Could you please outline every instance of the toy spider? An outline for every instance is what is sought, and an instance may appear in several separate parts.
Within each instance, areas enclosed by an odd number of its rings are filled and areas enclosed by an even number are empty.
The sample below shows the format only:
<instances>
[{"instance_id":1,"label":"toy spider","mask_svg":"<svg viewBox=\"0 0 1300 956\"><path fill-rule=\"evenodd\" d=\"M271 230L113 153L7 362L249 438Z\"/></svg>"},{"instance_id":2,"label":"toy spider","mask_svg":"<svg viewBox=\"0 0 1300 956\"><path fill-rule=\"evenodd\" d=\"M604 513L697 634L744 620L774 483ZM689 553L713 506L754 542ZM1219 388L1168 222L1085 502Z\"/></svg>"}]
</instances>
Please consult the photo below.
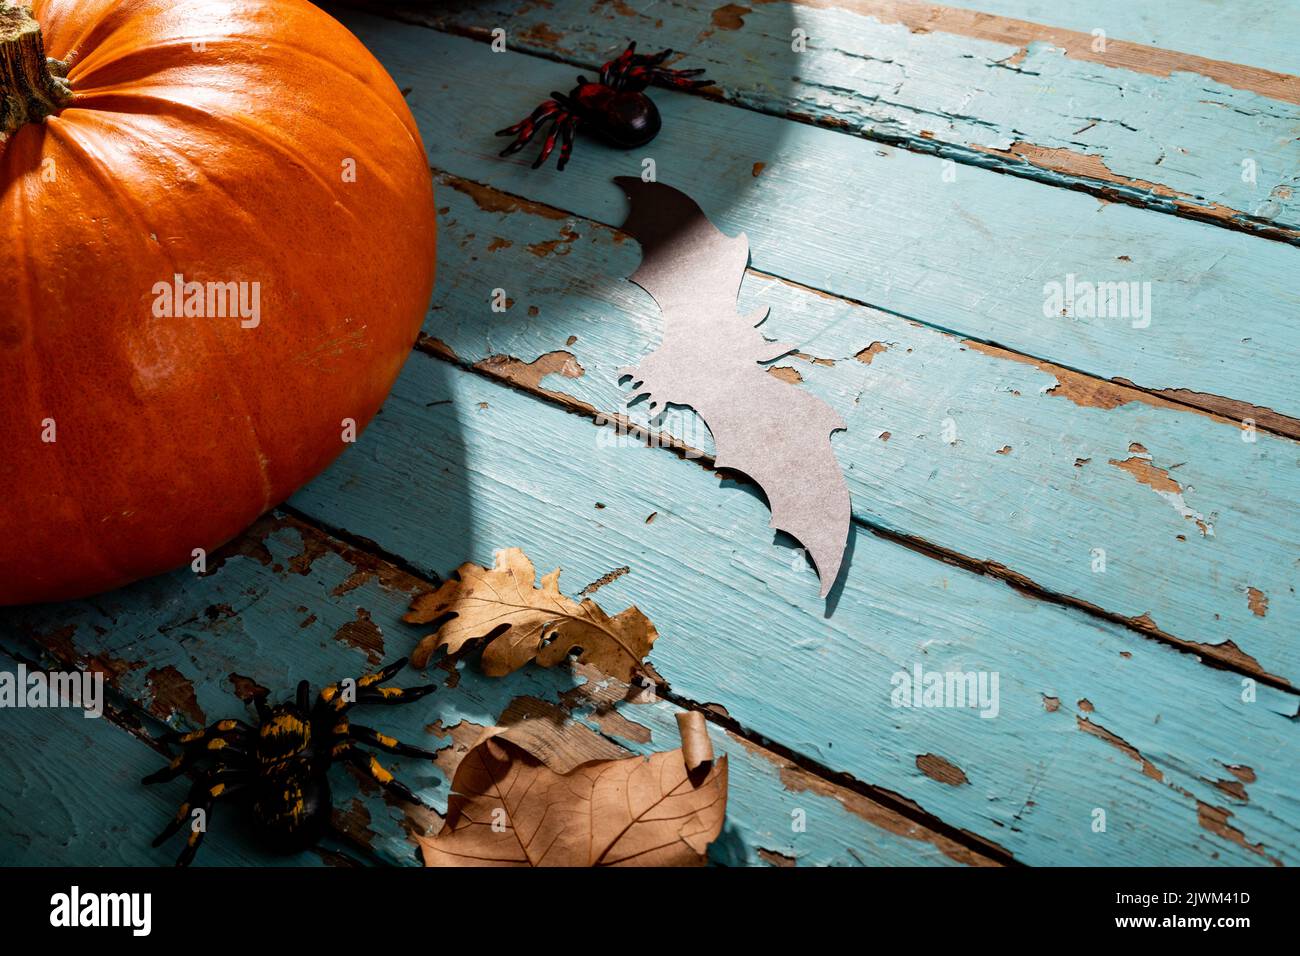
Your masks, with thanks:
<instances>
[{"instance_id":1,"label":"toy spider","mask_svg":"<svg viewBox=\"0 0 1300 956\"><path fill-rule=\"evenodd\" d=\"M517 138L499 154L507 157L523 148L550 121L553 125L532 168L538 169L551 155L558 137L562 142L557 168L563 171L570 156L575 135L580 127L589 127L605 140L625 150L649 143L661 129L661 117L655 105L643 91L652 83L659 82L680 89L693 89L710 84L708 79L696 79L704 69L679 70L666 68L661 65L674 52L669 49L653 55L635 54L636 45L633 41L624 52L601 68L599 82L591 82L581 75L577 80L578 84L567 96L555 91L524 120L495 134Z\"/></svg>"},{"instance_id":2,"label":"toy spider","mask_svg":"<svg viewBox=\"0 0 1300 956\"><path fill-rule=\"evenodd\" d=\"M196 808L208 817L215 801L238 794L251 799L252 819L262 841L275 851L290 853L312 846L329 825L332 804L327 772L334 759L346 759L382 786L406 801L421 802L370 754L356 748L361 743L396 755L435 759L434 753L403 743L367 727L349 723L345 713L355 704L393 704L414 701L437 689L432 684L405 689L375 685L392 677L407 663L405 658L355 680L355 694L344 693L343 681L324 687L309 710L309 682L299 683L295 701L269 708L262 697L255 698L259 726L253 727L238 719L223 719L204 729L184 734L168 733L163 742L180 744L182 750L167 767L143 778L145 784L172 780L208 757L212 765L198 769L186 800L153 844L156 848L178 831ZM205 828L193 828L176 866L187 866L193 859L205 833Z\"/></svg>"}]
</instances>

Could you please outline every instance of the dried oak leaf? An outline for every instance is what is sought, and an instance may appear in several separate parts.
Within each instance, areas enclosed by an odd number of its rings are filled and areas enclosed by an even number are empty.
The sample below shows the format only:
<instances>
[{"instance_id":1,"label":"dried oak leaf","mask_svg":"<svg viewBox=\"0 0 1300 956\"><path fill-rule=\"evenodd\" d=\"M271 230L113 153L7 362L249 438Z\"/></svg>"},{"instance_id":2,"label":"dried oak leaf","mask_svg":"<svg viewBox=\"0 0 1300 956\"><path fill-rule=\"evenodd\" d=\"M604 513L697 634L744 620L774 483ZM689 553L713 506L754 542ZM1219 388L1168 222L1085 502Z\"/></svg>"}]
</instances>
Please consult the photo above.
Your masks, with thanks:
<instances>
[{"instance_id":1,"label":"dried oak leaf","mask_svg":"<svg viewBox=\"0 0 1300 956\"><path fill-rule=\"evenodd\" d=\"M692 712L679 715L684 747L650 756L588 762L563 775L554 772L514 743L497 735L501 728L490 728L456 768L444 828L434 837L417 837L426 866L702 866L708 846L720 834L725 818L727 791L727 757L714 761L702 715ZM709 757L690 771L684 751Z\"/></svg>"},{"instance_id":2,"label":"dried oak leaf","mask_svg":"<svg viewBox=\"0 0 1300 956\"><path fill-rule=\"evenodd\" d=\"M558 591L559 568L543 577L541 588L535 588L536 570L522 550L513 547L497 552L495 567L490 570L470 562L460 566L455 577L444 582L437 590L417 597L403 620L412 623L429 623L453 614L436 632L423 638L412 655L413 665L422 669L439 647L454 653L467 641L495 635L483 651L481 667L488 676L504 676L532 661L545 668L565 660L576 647L581 649L579 660L627 683L644 670L643 662L658 635L651 621L634 606L611 618L589 598L578 603Z\"/></svg>"}]
</instances>

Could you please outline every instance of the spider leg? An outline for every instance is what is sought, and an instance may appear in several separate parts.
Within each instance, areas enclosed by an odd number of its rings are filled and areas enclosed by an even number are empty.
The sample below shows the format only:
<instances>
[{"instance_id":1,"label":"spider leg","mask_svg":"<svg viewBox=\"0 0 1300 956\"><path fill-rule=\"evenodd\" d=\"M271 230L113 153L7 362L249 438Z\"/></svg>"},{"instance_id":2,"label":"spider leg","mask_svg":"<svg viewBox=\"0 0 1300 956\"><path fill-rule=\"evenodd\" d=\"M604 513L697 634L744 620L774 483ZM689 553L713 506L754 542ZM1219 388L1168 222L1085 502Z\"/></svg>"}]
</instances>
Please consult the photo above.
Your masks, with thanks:
<instances>
[{"instance_id":1,"label":"spider leg","mask_svg":"<svg viewBox=\"0 0 1300 956\"><path fill-rule=\"evenodd\" d=\"M636 44L633 40L626 49L617 57L609 61L602 66L600 76L600 83L604 85L619 88L619 81L627 67L632 63L635 55Z\"/></svg>"},{"instance_id":2,"label":"spider leg","mask_svg":"<svg viewBox=\"0 0 1300 956\"><path fill-rule=\"evenodd\" d=\"M437 690L437 684L427 684L408 688L386 687L379 687L367 688L359 692L357 704L396 704L413 702Z\"/></svg>"},{"instance_id":3,"label":"spider leg","mask_svg":"<svg viewBox=\"0 0 1300 956\"><path fill-rule=\"evenodd\" d=\"M674 53L673 49L669 48L652 55L637 55L633 57L630 66L646 66L653 67L658 66Z\"/></svg>"},{"instance_id":4,"label":"spider leg","mask_svg":"<svg viewBox=\"0 0 1300 956\"><path fill-rule=\"evenodd\" d=\"M234 735L230 732L237 732L245 735L253 732L253 728L245 722L235 719L223 719L212 724L205 728L185 733L173 730L164 733L159 740L166 744L173 744L186 745L204 740L211 735Z\"/></svg>"},{"instance_id":5,"label":"spider leg","mask_svg":"<svg viewBox=\"0 0 1300 956\"><path fill-rule=\"evenodd\" d=\"M344 740L333 747L333 755L345 759L387 790L402 799L420 805L425 805L411 790L395 778L392 773L382 766L374 756L358 750L350 740Z\"/></svg>"},{"instance_id":6,"label":"spider leg","mask_svg":"<svg viewBox=\"0 0 1300 956\"><path fill-rule=\"evenodd\" d=\"M362 688L391 679L407 664L409 658L403 657L377 671L365 675L357 680L358 687Z\"/></svg>"},{"instance_id":7,"label":"spider leg","mask_svg":"<svg viewBox=\"0 0 1300 956\"><path fill-rule=\"evenodd\" d=\"M436 690L436 685L431 684L405 688L374 686L395 676L407 663L407 658L402 658L376 672L366 675L358 680L358 692L357 703L405 703L417 700Z\"/></svg>"},{"instance_id":8,"label":"spider leg","mask_svg":"<svg viewBox=\"0 0 1300 956\"><path fill-rule=\"evenodd\" d=\"M158 847L180 830L196 809L202 810L205 827L199 828L192 826L185 847L177 861L177 866L188 866L193 859L205 835L213 804L219 799L227 797L247 785L248 771L227 771L201 775L193 781L186 799L164 829L152 842L152 846Z\"/></svg>"},{"instance_id":9,"label":"spider leg","mask_svg":"<svg viewBox=\"0 0 1300 956\"><path fill-rule=\"evenodd\" d=\"M702 68L683 70L657 68L652 70L651 82L659 83L676 89L691 90L711 85L713 81L706 78L698 78L706 71Z\"/></svg>"},{"instance_id":10,"label":"spider leg","mask_svg":"<svg viewBox=\"0 0 1300 956\"><path fill-rule=\"evenodd\" d=\"M352 738L359 742L396 755L428 759L436 759L437 755L433 752L401 742L394 738L362 725L351 724L346 730Z\"/></svg>"},{"instance_id":11,"label":"spider leg","mask_svg":"<svg viewBox=\"0 0 1300 956\"><path fill-rule=\"evenodd\" d=\"M326 706L330 709L341 712L356 701L348 701L342 693L342 680L321 688L316 702L318 707ZM391 678L407 664L407 658L401 658L378 671L367 674L355 680L355 686L359 689L367 687L375 683Z\"/></svg>"},{"instance_id":12,"label":"spider leg","mask_svg":"<svg viewBox=\"0 0 1300 956\"><path fill-rule=\"evenodd\" d=\"M232 720L222 720L202 730L182 735L168 734L163 739L181 744L182 751L172 759L167 766L144 777L141 782L147 785L171 780L186 772L205 756L217 756L231 754L241 755L245 752L239 745L245 739L250 728Z\"/></svg>"},{"instance_id":13,"label":"spider leg","mask_svg":"<svg viewBox=\"0 0 1300 956\"><path fill-rule=\"evenodd\" d=\"M317 707L342 714L355 704L376 703L402 703L414 701L436 690L436 685L423 685L411 688L373 686L391 678L407 664L407 658L402 658L377 671L356 679L356 698L349 701L342 692L342 682L337 682L321 689L318 699Z\"/></svg>"},{"instance_id":14,"label":"spider leg","mask_svg":"<svg viewBox=\"0 0 1300 956\"><path fill-rule=\"evenodd\" d=\"M498 155L503 157L511 155L520 150L532 140L542 127L562 114L565 110L563 104L556 98L545 101L535 109L529 117L512 126L497 132L496 135L501 136L511 135L517 138Z\"/></svg>"},{"instance_id":15,"label":"spider leg","mask_svg":"<svg viewBox=\"0 0 1300 956\"><path fill-rule=\"evenodd\" d=\"M656 65L638 65L629 69L626 75L626 82L629 89L642 89L654 83L678 89L691 90L710 85L712 81L701 77L705 70L700 68L681 70L664 68Z\"/></svg>"},{"instance_id":16,"label":"spider leg","mask_svg":"<svg viewBox=\"0 0 1300 956\"><path fill-rule=\"evenodd\" d=\"M539 154L532 164L531 168L535 170L539 168L547 159L555 147L558 135L560 131L558 125L548 134Z\"/></svg>"},{"instance_id":17,"label":"spider leg","mask_svg":"<svg viewBox=\"0 0 1300 956\"><path fill-rule=\"evenodd\" d=\"M579 117L575 114L569 114L560 123L562 139L562 144L557 167L557 171L563 171L570 157L574 142L574 137L579 125Z\"/></svg>"}]
</instances>

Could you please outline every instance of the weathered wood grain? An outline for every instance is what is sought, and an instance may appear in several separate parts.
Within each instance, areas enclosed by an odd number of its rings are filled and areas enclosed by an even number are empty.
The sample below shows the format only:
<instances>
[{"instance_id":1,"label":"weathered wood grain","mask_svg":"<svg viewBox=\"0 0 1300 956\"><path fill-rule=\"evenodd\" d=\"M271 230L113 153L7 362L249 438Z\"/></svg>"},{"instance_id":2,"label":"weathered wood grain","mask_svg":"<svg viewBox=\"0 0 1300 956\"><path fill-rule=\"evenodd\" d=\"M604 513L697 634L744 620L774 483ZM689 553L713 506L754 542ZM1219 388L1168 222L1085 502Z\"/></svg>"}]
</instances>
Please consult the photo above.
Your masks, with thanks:
<instances>
[{"instance_id":1,"label":"weathered wood grain","mask_svg":"<svg viewBox=\"0 0 1300 956\"><path fill-rule=\"evenodd\" d=\"M571 594L625 566L597 595L612 610L634 602L654 620L661 635L651 659L675 692L690 700L720 704L743 727L922 807L950 825L991 841L1028 863L1161 864L1294 861L1300 841L1295 808L1296 695L1257 685L1253 704L1241 700L1246 679L1077 611L1027 597L1001 582L975 575L862 531L853 536L847 575L828 608L818 600L814 573L787 540L772 540L766 507L752 491L657 449L607 445L607 433L582 418L434 359L410 362L383 411L357 447L293 500L303 512L402 555L427 573L446 573L467 559L488 563L495 548L521 545L541 568L564 567L561 585ZM968 709L904 709L891 706L891 676L918 665L931 670L999 672L1001 713L989 720ZM926 774L928 754L959 767L969 783L953 786ZM1248 802L1230 798L1219 783L1234 778L1229 766L1252 768ZM1096 807L1109 815L1105 836L1089 830ZM1214 824L1222 807L1242 839Z\"/></svg>"},{"instance_id":2,"label":"weathered wood grain","mask_svg":"<svg viewBox=\"0 0 1300 956\"><path fill-rule=\"evenodd\" d=\"M858 519L959 554L997 574L1104 609L1146 631L1158 631L1227 663L1300 685L1300 650L1294 638L1300 609L1294 565L1269 556L1300 553L1300 444L1117 386L991 348L751 271L742 289L741 314L771 307L765 335L798 346L802 354L773 363L774 373L798 381L834 407L849 427L832 442L847 474ZM660 313L650 297L626 280L640 259L637 245L615 230L440 175L441 276L425 330L461 361L611 422L625 413L630 421L711 456L712 438L691 411L676 408L654 429L642 403L626 410L618 370L636 365L661 337ZM493 288L505 288L514 302L504 314L490 311L487 300Z\"/></svg>"},{"instance_id":3,"label":"weathered wood grain","mask_svg":"<svg viewBox=\"0 0 1300 956\"><path fill-rule=\"evenodd\" d=\"M1300 336L1291 320L1300 301L1290 277L1300 262L1300 249L1095 198L974 168L945 183L942 160L682 94L658 96L665 129L642 156L585 144L563 174L530 170L521 160L497 160L496 124L527 113L540 94L572 81L572 68L523 55L495 55L483 43L350 12L344 19L405 87L434 167L609 224L621 223L624 202L610 176L641 173L641 158L655 158L659 180L687 188L725 232L749 234L755 269L1107 379L1121 377L1149 389L1186 389L1189 401L1220 395L1290 415L1300 413L1293 373L1300 362ZM1044 315L1047 282L1065 282L1069 274L1090 282L1150 282L1151 322L1135 329L1135 318ZM445 107L450 90L458 107Z\"/></svg>"},{"instance_id":4,"label":"weathered wood grain","mask_svg":"<svg viewBox=\"0 0 1300 956\"><path fill-rule=\"evenodd\" d=\"M1091 0L1086 4L1069 4L1051 0L948 0L945 6L1057 26L1087 34L1100 27L1110 36L1154 47L1187 52L1212 59L1250 65L1287 74L1297 72L1294 37L1300 26L1296 6L1288 0L1263 0L1246 7L1214 0L1159 0L1136 3L1126 0Z\"/></svg>"},{"instance_id":5,"label":"weathered wood grain","mask_svg":"<svg viewBox=\"0 0 1300 956\"><path fill-rule=\"evenodd\" d=\"M246 716L246 700L255 687L269 688L277 698L288 696L300 678L319 684L360 673L410 652L421 631L400 622L412 596L428 584L291 519L266 518L227 551L207 577L179 571L91 601L2 612L4 642L41 650L58 664L103 670L116 693L135 703L141 714L189 729L226 715ZM801 865L988 864L990 859L852 790L834 785L760 747L714 728L716 750L730 755L728 824L711 854L715 862L738 866L792 860ZM679 746L673 706L663 701L623 700L619 689L597 676L526 669L507 679L490 679L464 661L451 671L404 672L393 682L406 687L429 679L445 685L420 703L354 712L356 719L414 744L441 752L437 767L385 756L381 760L437 810L444 810L454 764L476 730L512 713L547 726L567 717L586 725L591 742L640 754ZM136 810L137 822L119 836L123 860L166 865L174 859L174 846L150 851L148 841L183 797L184 781L144 789L138 777L158 767L161 757L137 742L143 757L125 761L120 775L65 786L55 781L26 784L11 827L27 827L49 818L33 811L42 801L69 815L82 814L98 828L113 824L105 818L149 794L164 809ZM382 862L410 866L416 862L408 831L440 825L436 816L390 799L342 767L330 773L340 822ZM220 850L237 827L214 829L198 858L211 863L231 859ZM53 771L75 776L78 760L65 747L46 759ZM88 863L88 849L69 846L67 862ZM541 702L530 708L512 707L519 699ZM802 810L806 830L792 828ZM310 853L290 860L313 861Z\"/></svg>"},{"instance_id":6,"label":"weathered wood grain","mask_svg":"<svg viewBox=\"0 0 1300 956\"><path fill-rule=\"evenodd\" d=\"M506 29L510 48L596 69L635 37L644 45L680 50L693 66L704 66L723 100L779 116L790 116L965 163L1097 193L1120 200L1300 243L1300 78L1258 75L1261 71L1128 43L1111 29L1102 51L1091 32L1059 30L932 5L892 2L719 4L716 0L694 0L668 5L655 2L524 4L467 0L445 6L369 4L391 16L486 40L494 28ZM791 34L797 30L805 48L795 51Z\"/></svg>"},{"instance_id":7,"label":"weathered wood grain","mask_svg":"<svg viewBox=\"0 0 1300 956\"><path fill-rule=\"evenodd\" d=\"M4 744L0 751L0 780L4 780L4 799L0 801L0 866L109 866L162 865L173 863L183 844L183 836L155 851L149 843L175 813L184 795L184 785L145 787L139 780L162 765L160 754L106 717L88 719L77 709L47 708L0 710ZM196 865L266 865L284 862L252 845L219 807L212 817L212 827ZM0 670L15 674L18 661L0 650ZM308 852L294 861L302 865L321 865L322 857Z\"/></svg>"}]
</instances>

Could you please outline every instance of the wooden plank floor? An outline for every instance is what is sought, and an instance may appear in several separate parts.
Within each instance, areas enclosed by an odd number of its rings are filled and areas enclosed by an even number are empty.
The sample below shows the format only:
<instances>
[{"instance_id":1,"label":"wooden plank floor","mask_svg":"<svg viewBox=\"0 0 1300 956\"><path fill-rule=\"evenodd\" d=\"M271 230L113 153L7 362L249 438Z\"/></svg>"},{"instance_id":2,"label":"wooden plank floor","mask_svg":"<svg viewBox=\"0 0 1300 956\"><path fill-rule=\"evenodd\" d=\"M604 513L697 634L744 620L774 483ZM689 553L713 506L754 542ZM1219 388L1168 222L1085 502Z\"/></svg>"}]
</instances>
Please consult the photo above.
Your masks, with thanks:
<instances>
[{"instance_id":1,"label":"wooden plank floor","mask_svg":"<svg viewBox=\"0 0 1300 956\"><path fill-rule=\"evenodd\" d=\"M535 720L565 726L580 751L599 757L673 746L677 710L701 708L732 769L727 825L710 858L723 865L1290 865L1300 860L1300 597L1300 293L1300 81L1292 75L1300 18L1287 2L1257 4L1250 18L1269 30L1208 29L1224 8L1207 0L1176 5L995 0L930 4L885 0L756 4L467 0L433 6L373 1L334 10L394 74L420 124L439 198L439 280L421 339L379 418L327 472L225 549L203 577L184 570L86 601L0 611L0 670L25 664L105 672L111 711L97 722L51 710L7 713L0 729L0 863L170 864L176 848L148 846L185 790L137 784L160 760L154 737L242 711L255 687L283 696L302 677L319 684L410 652L424 630L400 622L409 601L458 567L514 545L613 612L635 602L657 625L655 688L630 689L598 673L527 670L490 680L465 660L430 666L439 690L423 705L385 711L385 730L440 752L435 766L402 760L397 772L440 813L457 755L479 726ZM796 543L771 531L756 489L711 470L712 439L688 410L652 426L617 379L658 341L658 310L626 277L638 262L612 176L640 173L642 157L655 158L658 179L689 191L724 230L747 233L754 252L740 307L771 306L768 334L800 348L774 372L823 398L849 425L833 442L854 496L848 568L826 603ZM498 158L495 131L632 40L677 49L716 81L698 94L654 91L666 127L645 150L623 154L582 138L564 174ZM290 863L415 865L412 835L440 825L341 769L334 773L337 837ZM912 670L998 673L998 712L892 707L891 675ZM1043 315L1044 283L1065 278L1150 283L1150 320ZM219 820L198 862L260 865L275 861ZM508 52L490 51L493 28L506 28ZM488 306L498 287L512 300L505 314Z\"/></svg>"}]
</instances>

